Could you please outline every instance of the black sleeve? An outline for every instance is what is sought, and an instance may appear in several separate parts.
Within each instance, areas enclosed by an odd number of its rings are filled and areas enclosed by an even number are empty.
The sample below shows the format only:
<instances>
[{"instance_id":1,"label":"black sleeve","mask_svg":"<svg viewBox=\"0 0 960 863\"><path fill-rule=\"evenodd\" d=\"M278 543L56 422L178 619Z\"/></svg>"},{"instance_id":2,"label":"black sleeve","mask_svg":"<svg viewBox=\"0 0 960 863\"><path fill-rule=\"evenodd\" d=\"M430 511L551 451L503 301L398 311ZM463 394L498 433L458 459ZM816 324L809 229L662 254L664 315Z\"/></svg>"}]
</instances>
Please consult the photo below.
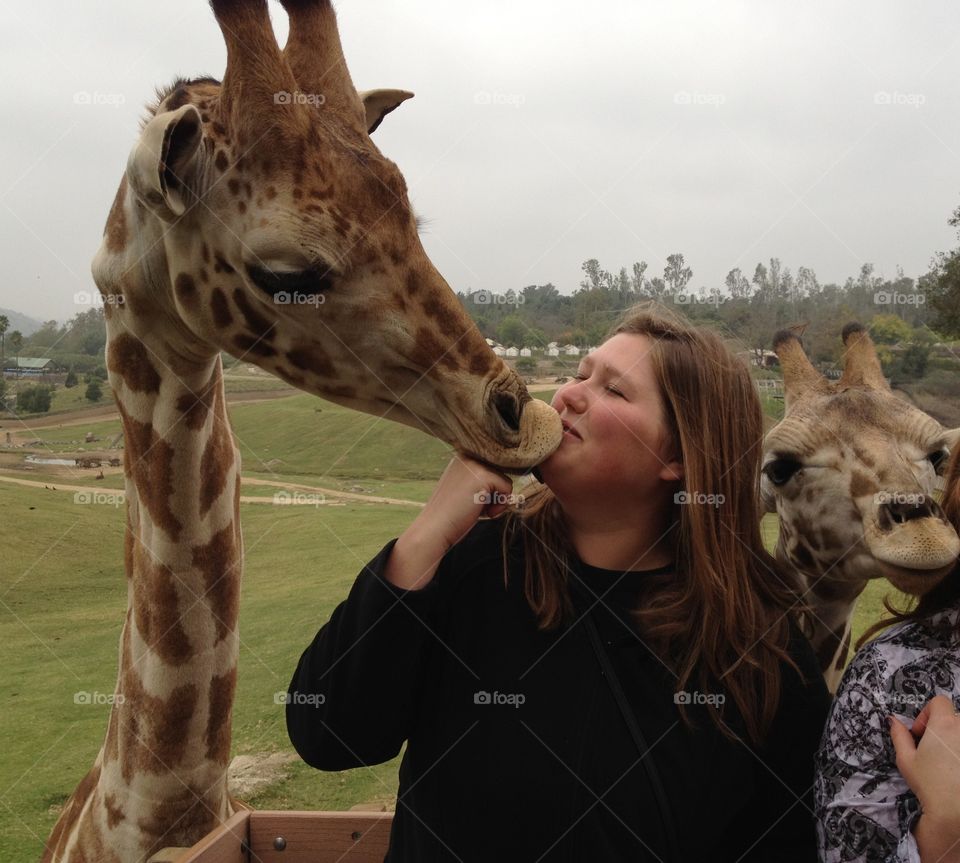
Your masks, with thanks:
<instances>
[{"instance_id":1,"label":"black sleeve","mask_svg":"<svg viewBox=\"0 0 960 863\"><path fill-rule=\"evenodd\" d=\"M749 845L742 847L741 863L814 863L817 859L813 789L815 773L815 756L830 705L830 697L812 650L802 635L796 633L789 649L802 674L783 664L780 707L764 746L760 748L748 746L755 765L755 796L746 810L741 836L750 837Z\"/></svg>"},{"instance_id":2,"label":"black sleeve","mask_svg":"<svg viewBox=\"0 0 960 863\"><path fill-rule=\"evenodd\" d=\"M298 754L309 764L322 770L338 770L379 763L395 758L408 734L413 720L423 654L433 642L430 628L437 595L437 577L421 590L406 591L393 586L382 576L396 540L392 540L360 573L347 598L336 609L301 657L287 693L286 718L288 734Z\"/></svg>"}]
</instances>

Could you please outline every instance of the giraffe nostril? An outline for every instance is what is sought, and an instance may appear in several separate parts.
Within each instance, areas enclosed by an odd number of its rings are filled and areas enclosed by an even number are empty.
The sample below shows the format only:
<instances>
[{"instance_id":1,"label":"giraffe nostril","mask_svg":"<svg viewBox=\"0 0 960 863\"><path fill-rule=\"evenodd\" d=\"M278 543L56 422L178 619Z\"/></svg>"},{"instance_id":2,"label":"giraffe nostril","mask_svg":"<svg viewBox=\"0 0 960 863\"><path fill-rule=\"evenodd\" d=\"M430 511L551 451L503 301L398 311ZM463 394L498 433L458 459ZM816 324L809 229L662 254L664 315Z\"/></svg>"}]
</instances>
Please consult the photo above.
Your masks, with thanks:
<instances>
[{"instance_id":1,"label":"giraffe nostril","mask_svg":"<svg viewBox=\"0 0 960 863\"><path fill-rule=\"evenodd\" d=\"M496 392L493 397L493 404L499 416L503 422L511 431L515 432L519 431L520 425L520 407L517 400L512 394L505 392Z\"/></svg>"}]
</instances>

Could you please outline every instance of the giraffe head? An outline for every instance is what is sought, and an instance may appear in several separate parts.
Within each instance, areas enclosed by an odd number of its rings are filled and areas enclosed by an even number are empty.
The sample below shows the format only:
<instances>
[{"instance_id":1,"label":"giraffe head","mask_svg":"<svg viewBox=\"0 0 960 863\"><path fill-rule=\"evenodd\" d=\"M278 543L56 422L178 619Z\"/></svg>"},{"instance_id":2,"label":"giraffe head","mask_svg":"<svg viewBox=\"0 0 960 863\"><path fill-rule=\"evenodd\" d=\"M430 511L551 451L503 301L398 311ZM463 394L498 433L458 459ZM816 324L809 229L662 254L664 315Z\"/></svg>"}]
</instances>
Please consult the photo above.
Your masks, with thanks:
<instances>
[{"instance_id":1,"label":"giraffe head","mask_svg":"<svg viewBox=\"0 0 960 863\"><path fill-rule=\"evenodd\" d=\"M886 577L901 591L920 596L938 584L953 566L960 551L960 540L932 496L936 479L945 469L950 448L960 442L960 429L947 431L934 419L893 394L884 378L872 340L860 324L848 324L842 332L846 350L843 376L835 383L829 382L810 364L796 335L786 331L776 334L774 346L784 373L786 416L765 438L761 492L768 509L778 513L780 525L779 557L838 597L855 598L869 578Z\"/></svg>"},{"instance_id":2,"label":"giraffe head","mask_svg":"<svg viewBox=\"0 0 960 863\"><path fill-rule=\"evenodd\" d=\"M276 43L265 0L211 0L227 46L227 67L222 84L212 79L180 80L161 97L133 150L93 269L96 282L107 298L108 322L133 333L166 331L177 355L202 356L222 350L255 364L302 389L341 404L417 427L494 466L518 469L537 464L559 445L560 420L546 404L531 399L518 375L494 355L422 248L403 176L369 138L384 116L413 94L395 89L357 93L344 61L330 0L282 0L290 20L290 37L282 52Z\"/></svg>"}]
</instances>

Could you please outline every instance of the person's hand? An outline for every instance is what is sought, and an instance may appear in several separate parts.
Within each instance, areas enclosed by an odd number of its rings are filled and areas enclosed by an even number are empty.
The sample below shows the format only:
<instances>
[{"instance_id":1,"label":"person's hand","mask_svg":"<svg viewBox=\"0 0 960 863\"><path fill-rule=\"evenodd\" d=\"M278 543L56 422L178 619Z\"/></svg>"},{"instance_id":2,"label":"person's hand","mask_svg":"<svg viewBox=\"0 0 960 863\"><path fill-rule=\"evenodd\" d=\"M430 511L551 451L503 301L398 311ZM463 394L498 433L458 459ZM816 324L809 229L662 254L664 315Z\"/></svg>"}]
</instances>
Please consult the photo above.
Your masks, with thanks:
<instances>
[{"instance_id":1,"label":"person's hand","mask_svg":"<svg viewBox=\"0 0 960 863\"><path fill-rule=\"evenodd\" d=\"M896 751L896 761L898 769L920 802L923 814L921 824L925 821L925 832L931 832L934 825L941 838L945 839L948 832L952 840L960 839L960 719L951 700L939 694L928 703L917 717L911 730L892 716L890 720L892 742ZM918 843L921 835L918 827Z\"/></svg>"},{"instance_id":2,"label":"person's hand","mask_svg":"<svg viewBox=\"0 0 960 863\"><path fill-rule=\"evenodd\" d=\"M495 516L506 509L512 489L511 478L465 456L455 456L447 466L425 507L399 539L393 549L385 575L394 584L405 589L422 588L431 580L442 557L449 549L463 538L482 516Z\"/></svg>"}]
</instances>

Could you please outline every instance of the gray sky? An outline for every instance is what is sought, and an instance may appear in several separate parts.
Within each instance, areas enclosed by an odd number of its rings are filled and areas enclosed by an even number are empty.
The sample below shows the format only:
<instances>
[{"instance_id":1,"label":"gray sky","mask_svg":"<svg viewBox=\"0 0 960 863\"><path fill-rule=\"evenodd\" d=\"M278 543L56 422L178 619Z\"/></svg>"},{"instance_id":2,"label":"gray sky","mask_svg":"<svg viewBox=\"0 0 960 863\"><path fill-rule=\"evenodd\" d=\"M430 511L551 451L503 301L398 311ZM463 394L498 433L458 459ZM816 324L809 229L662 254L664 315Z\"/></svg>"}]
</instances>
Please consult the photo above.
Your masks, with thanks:
<instances>
[{"instance_id":1,"label":"gray sky","mask_svg":"<svg viewBox=\"0 0 960 863\"><path fill-rule=\"evenodd\" d=\"M502 290L551 281L567 294L578 285L581 261L596 256L610 270L644 258L657 276L668 253L682 250L694 271L694 287L721 285L728 270L738 265L750 276L757 261L777 256L792 270L812 266L822 282L841 281L868 260L890 277L898 264L912 277L926 271L932 253L956 245L946 220L960 200L960 9L952 2L925 2L916 13L895 2L665 2L521 0L468 3L455 0L340 0L338 10L346 57L358 87L403 87L417 93L376 132L377 145L404 170L416 210L431 221L423 242L453 288ZM88 269L146 102L177 74L222 76L226 49L205 0L169 0L157 3L101 2L4 4L0 65L6 133L0 141L0 231L6 274L0 286L0 305L41 318L66 319L78 311L73 294L93 289ZM77 92L97 95L122 104L76 104ZM280 40L287 30L280 5L271 5Z\"/></svg>"}]
</instances>

